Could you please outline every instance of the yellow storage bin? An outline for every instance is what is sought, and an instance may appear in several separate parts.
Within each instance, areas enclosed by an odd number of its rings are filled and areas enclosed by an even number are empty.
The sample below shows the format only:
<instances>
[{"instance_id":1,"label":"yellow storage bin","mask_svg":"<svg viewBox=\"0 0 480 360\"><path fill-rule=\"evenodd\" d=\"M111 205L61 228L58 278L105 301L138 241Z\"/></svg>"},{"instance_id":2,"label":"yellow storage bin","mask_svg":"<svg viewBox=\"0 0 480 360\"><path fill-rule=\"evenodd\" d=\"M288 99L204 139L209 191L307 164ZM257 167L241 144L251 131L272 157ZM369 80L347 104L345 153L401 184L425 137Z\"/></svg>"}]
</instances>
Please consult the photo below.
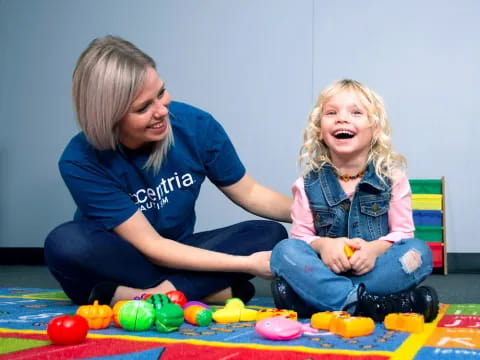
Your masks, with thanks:
<instances>
[{"instance_id":1,"label":"yellow storage bin","mask_svg":"<svg viewBox=\"0 0 480 360\"><path fill-rule=\"evenodd\" d=\"M442 194L412 194L412 210L442 210Z\"/></svg>"}]
</instances>

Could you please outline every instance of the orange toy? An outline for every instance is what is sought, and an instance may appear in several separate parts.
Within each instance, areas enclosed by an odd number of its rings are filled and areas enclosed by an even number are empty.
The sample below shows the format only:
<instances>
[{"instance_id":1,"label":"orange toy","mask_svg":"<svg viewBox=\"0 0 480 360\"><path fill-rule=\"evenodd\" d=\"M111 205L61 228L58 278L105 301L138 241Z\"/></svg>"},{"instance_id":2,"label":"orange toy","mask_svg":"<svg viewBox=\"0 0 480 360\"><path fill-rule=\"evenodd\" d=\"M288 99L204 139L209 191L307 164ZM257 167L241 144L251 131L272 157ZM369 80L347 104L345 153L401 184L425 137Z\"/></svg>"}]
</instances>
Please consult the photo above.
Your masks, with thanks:
<instances>
[{"instance_id":1,"label":"orange toy","mask_svg":"<svg viewBox=\"0 0 480 360\"><path fill-rule=\"evenodd\" d=\"M350 259L351 255L352 256L355 251L355 249L348 245L345 245L344 248L344 252L347 258Z\"/></svg>"},{"instance_id":2,"label":"orange toy","mask_svg":"<svg viewBox=\"0 0 480 360\"><path fill-rule=\"evenodd\" d=\"M121 328L121 326L118 318L119 316L119 312L122 305L126 303L129 300L121 300L117 302L116 302L113 308L113 319L115 326Z\"/></svg>"},{"instance_id":3,"label":"orange toy","mask_svg":"<svg viewBox=\"0 0 480 360\"><path fill-rule=\"evenodd\" d=\"M416 333L423 332L424 328L424 316L420 314L414 313L391 313L386 316L384 320L384 324L386 329L392 330L409 332Z\"/></svg>"},{"instance_id":4,"label":"orange toy","mask_svg":"<svg viewBox=\"0 0 480 360\"><path fill-rule=\"evenodd\" d=\"M113 314L112 308L107 305L99 305L97 300L95 300L93 305L84 305L79 307L76 314L82 316L86 319L88 323L89 329L102 329L107 328L112 320Z\"/></svg>"},{"instance_id":5,"label":"orange toy","mask_svg":"<svg viewBox=\"0 0 480 360\"><path fill-rule=\"evenodd\" d=\"M266 309L262 309L258 310L257 314L256 319L257 322L267 318L275 317L280 316L285 317L289 319L294 321L298 320L298 316L296 312L292 310L281 309L273 308L264 308Z\"/></svg>"},{"instance_id":6,"label":"orange toy","mask_svg":"<svg viewBox=\"0 0 480 360\"><path fill-rule=\"evenodd\" d=\"M187 323L198 326L209 326L212 321L212 310L211 310L199 305L191 305L184 308L184 318Z\"/></svg>"},{"instance_id":7,"label":"orange toy","mask_svg":"<svg viewBox=\"0 0 480 360\"><path fill-rule=\"evenodd\" d=\"M373 319L367 317L345 316L341 316L333 319L329 331L345 338L349 338L354 337L363 336L371 334L375 328L375 324Z\"/></svg>"},{"instance_id":8,"label":"orange toy","mask_svg":"<svg viewBox=\"0 0 480 360\"><path fill-rule=\"evenodd\" d=\"M347 312L343 311L326 311L324 312L319 312L312 315L311 320L311 326L316 329L323 330L329 330L332 320L333 319L337 317L343 317L350 316Z\"/></svg>"},{"instance_id":9,"label":"orange toy","mask_svg":"<svg viewBox=\"0 0 480 360\"><path fill-rule=\"evenodd\" d=\"M316 329L326 330L346 338L369 335L374 331L375 326L374 321L370 318L349 316L351 315L344 311L327 311L313 314L311 318L311 326Z\"/></svg>"}]
</instances>

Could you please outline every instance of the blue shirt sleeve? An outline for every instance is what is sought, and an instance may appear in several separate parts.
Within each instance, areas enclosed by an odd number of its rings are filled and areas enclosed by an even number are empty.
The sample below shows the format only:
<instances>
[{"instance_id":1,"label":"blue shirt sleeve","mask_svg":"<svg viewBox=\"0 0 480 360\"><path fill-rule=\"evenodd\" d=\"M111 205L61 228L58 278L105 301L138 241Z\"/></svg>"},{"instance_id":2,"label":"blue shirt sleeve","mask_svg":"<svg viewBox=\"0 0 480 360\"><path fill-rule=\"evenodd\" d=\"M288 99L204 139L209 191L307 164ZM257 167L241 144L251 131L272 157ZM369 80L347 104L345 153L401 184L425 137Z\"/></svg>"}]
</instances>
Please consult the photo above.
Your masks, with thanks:
<instances>
[{"instance_id":1,"label":"blue shirt sleeve","mask_svg":"<svg viewBox=\"0 0 480 360\"><path fill-rule=\"evenodd\" d=\"M237 182L245 175L246 171L231 141L222 126L213 118L209 125L209 129L205 132L207 137L206 141L205 160L204 164L209 180L217 186L228 186Z\"/></svg>"},{"instance_id":2,"label":"blue shirt sleeve","mask_svg":"<svg viewBox=\"0 0 480 360\"><path fill-rule=\"evenodd\" d=\"M94 155L95 151L88 145L80 140L82 138L76 137L72 141L67 147L65 152L59 162L59 167L61 175L77 206L77 210L75 215L75 219L87 218L97 221L103 225L106 230L110 230L130 218L139 208L132 201L124 185L119 181L118 177L112 176L109 169L104 166Z\"/></svg>"}]
</instances>

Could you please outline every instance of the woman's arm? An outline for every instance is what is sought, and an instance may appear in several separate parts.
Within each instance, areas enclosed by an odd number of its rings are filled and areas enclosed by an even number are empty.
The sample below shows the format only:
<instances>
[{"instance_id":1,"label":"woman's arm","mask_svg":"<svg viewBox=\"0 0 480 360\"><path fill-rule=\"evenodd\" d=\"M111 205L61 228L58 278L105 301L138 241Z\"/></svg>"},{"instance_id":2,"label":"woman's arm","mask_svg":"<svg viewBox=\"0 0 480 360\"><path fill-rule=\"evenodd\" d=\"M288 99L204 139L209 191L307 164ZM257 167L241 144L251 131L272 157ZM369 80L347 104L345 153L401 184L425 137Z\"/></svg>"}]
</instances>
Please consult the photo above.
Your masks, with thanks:
<instances>
[{"instance_id":1,"label":"woman's arm","mask_svg":"<svg viewBox=\"0 0 480 360\"><path fill-rule=\"evenodd\" d=\"M245 272L257 276L267 278L271 277L270 266L270 251L257 252L249 256L236 256L198 248L183 244L163 237L158 234L139 209L134 215L113 229L114 232L130 243L153 262L158 265L173 268L190 270L211 271L240 272Z\"/></svg>"},{"instance_id":2,"label":"woman's arm","mask_svg":"<svg viewBox=\"0 0 480 360\"><path fill-rule=\"evenodd\" d=\"M270 189L258 183L249 175L245 174L239 181L234 184L219 188L223 193L236 204L248 211L256 215L278 221L291 223L290 210L292 199L284 195Z\"/></svg>"}]
</instances>

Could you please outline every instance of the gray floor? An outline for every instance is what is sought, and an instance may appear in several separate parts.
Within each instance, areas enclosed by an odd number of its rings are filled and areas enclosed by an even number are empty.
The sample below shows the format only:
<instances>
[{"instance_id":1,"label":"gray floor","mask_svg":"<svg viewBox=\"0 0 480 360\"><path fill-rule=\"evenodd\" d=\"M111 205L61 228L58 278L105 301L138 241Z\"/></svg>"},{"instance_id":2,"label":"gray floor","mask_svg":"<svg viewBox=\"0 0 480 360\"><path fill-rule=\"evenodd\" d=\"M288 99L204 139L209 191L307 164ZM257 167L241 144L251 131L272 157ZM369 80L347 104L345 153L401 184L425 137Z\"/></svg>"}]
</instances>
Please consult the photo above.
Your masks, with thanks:
<instances>
[{"instance_id":1,"label":"gray floor","mask_svg":"<svg viewBox=\"0 0 480 360\"><path fill-rule=\"evenodd\" d=\"M480 303L480 274L460 274L438 275L436 274L431 276L423 283L434 287L437 291L441 302L449 304L456 303ZM12 266L0 266L0 287L22 287L45 288L58 289L59 285L49 272L45 266L33 266L16 265ZM257 296L261 296L265 297L270 296L269 281L261 279L254 279L254 283L257 289Z\"/></svg>"}]
</instances>

